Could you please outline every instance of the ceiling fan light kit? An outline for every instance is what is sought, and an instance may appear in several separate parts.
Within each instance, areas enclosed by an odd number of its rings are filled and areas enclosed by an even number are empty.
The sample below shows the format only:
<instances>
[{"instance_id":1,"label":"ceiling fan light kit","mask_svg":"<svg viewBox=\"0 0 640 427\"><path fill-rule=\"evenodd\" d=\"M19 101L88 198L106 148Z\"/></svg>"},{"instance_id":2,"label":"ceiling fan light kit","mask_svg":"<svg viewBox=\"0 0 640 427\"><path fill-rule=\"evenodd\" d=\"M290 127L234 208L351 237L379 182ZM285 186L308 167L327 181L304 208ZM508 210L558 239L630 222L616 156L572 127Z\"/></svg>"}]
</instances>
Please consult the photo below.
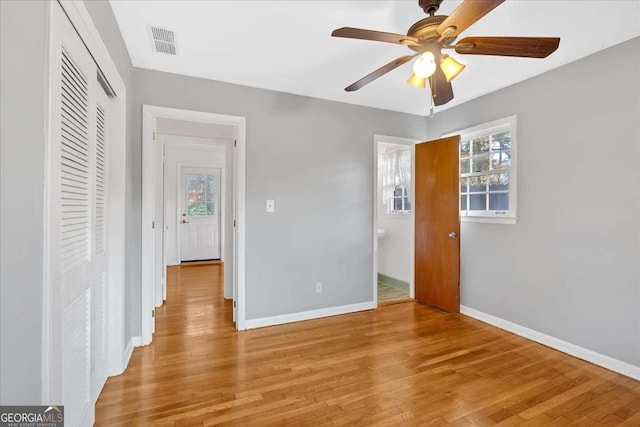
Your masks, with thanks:
<instances>
[{"instance_id":1,"label":"ceiling fan light kit","mask_svg":"<svg viewBox=\"0 0 640 427\"><path fill-rule=\"evenodd\" d=\"M462 64L447 54L443 54L441 58L440 66L448 83L454 79L463 71L466 66Z\"/></svg>"},{"instance_id":2,"label":"ceiling fan light kit","mask_svg":"<svg viewBox=\"0 0 640 427\"><path fill-rule=\"evenodd\" d=\"M426 83L427 79L422 77L417 76L416 74L412 74L410 78L407 81L407 83L414 87L418 88L423 89L426 87Z\"/></svg>"},{"instance_id":3,"label":"ceiling fan light kit","mask_svg":"<svg viewBox=\"0 0 640 427\"><path fill-rule=\"evenodd\" d=\"M429 51L426 51L419 56L414 62L413 67L413 73L417 76L423 78L429 77L435 73L436 67L435 57L433 53Z\"/></svg>"},{"instance_id":4,"label":"ceiling fan light kit","mask_svg":"<svg viewBox=\"0 0 640 427\"><path fill-rule=\"evenodd\" d=\"M344 89L351 92L358 89L418 56L413 65L413 73L406 83L418 88L425 88L428 79L431 93L431 103L437 106L445 104L453 99L452 81L465 69L465 65L448 55L440 53L442 49L453 49L459 54L506 56L532 58L545 58L558 48L560 39L553 37L467 37L455 43L457 36L505 1L503 0L465 0L449 15L435 15L443 0L419 0L418 4L429 16L418 21L409 28L406 35L348 27L343 27L332 32L332 36L385 42L403 45L418 53L398 58L371 73Z\"/></svg>"}]
</instances>

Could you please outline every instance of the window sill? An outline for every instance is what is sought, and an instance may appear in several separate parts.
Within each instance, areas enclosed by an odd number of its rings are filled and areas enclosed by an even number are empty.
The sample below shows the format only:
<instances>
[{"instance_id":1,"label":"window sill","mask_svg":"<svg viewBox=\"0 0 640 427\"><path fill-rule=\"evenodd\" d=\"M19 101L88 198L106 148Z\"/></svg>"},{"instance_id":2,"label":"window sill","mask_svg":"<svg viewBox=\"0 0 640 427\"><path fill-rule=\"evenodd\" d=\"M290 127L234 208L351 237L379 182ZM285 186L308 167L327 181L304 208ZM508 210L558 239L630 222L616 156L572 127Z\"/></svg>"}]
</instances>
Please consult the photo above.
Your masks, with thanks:
<instances>
[{"instance_id":1,"label":"window sill","mask_svg":"<svg viewBox=\"0 0 640 427\"><path fill-rule=\"evenodd\" d=\"M411 212L409 211L407 212L385 212L384 215L387 216L400 217L404 217L411 216Z\"/></svg>"},{"instance_id":2,"label":"window sill","mask_svg":"<svg viewBox=\"0 0 640 427\"><path fill-rule=\"evenodd\" d=\"M461 223L486 223L497 224L516 225L518 218L516 217L507 217L503 216L499 217L494 216L488 217L490 216L461 216Z\"/></svg>"}]
</instances>

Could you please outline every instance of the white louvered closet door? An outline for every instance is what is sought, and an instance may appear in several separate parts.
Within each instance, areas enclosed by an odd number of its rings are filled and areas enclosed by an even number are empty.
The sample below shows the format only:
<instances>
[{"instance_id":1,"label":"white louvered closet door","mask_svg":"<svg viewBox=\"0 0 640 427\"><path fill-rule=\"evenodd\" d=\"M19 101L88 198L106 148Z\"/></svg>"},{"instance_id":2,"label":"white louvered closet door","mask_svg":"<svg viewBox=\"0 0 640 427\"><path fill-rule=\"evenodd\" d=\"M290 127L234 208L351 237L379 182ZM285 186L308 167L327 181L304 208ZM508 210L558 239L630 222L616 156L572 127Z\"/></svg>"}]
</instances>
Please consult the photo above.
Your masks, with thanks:
<instances>
[{"instance_id":1,"label":"white louvered closet door","mask_svg":"<svg viewBox=\"0 0 640 427\"><path fill-rule=\"evenodd\" d=\"M96 401L107 378L107 346L107 327L106 286L108 282L107 272L107 222L108 174L108 153L110 113L109 107L110 101L107 95L102 88L97 87L97 102L93 111L96 121L95 144L95 164L93 208L93 230L94 234L93 245L94 258L93 262L94 272L91 287L92 302L91 307L92 334L91 381L91 390L92 402Z\"/></svg>"},{"instance_id":2,"label":"white louvered closet door","mask_svg":"<svg viewBox=\"0 0 640 427\"><path fill-rule=\"evenodd\" d=\"M50 339L48 354L49 403L65 405L65 425L72 426L92 425L94 418L94 401L106 378L105 359L106 326L105 289L107 276L106 217L107 191L106 170L108 103L99 100L101 89L97 79L97 67L86 48L57 2L52 2L51 9L53 23L51 59L51 143L49 149L49 262L50 322L48 332Z\"/></svg>"}]
</instances>

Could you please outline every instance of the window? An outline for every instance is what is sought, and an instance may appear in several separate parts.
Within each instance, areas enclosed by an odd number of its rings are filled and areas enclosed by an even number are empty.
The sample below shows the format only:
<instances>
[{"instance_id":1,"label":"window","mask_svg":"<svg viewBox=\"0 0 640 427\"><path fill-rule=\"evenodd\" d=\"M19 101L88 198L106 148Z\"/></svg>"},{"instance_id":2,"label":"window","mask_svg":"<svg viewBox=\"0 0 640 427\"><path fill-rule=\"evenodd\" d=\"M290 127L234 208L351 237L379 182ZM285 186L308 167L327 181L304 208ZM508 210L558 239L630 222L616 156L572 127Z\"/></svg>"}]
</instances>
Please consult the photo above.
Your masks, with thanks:
<instances>
[{"instance_id":1,"label":"window","mask_svg":"<svg viewBox=\"0 0 640 427\"><path fill-rule=\"evenodd\" d=\"M461 135L460 146L460 208L462 220L466 222L489 222L515 224L516 220L516 171L515 167L516 121L515 115L454 133Z\"/></svg>"},{"instance_id":2,"label":"window","mask_svg":"<svg viewBox=\"0 0 640 427\"><path fill-rule=\"evenodd\" d=\"M215 214L215 179L213 175L195 174L187 174L187 194L188 192L187 208L189 216L210 216Z\"/></svg>"},{"instance_id":3,"label":"window","mask_svg":"<svg viewBox=\"0 0 640 427\"><path fill-rule=\"evenodd\" d=\"M411 182L411 149L408 147L394 148L383 153L382 160L383 164L382 179L382 199L387 213L392 214L407 214L411 212L410 190Z\"/></svg>"}]
</instances>

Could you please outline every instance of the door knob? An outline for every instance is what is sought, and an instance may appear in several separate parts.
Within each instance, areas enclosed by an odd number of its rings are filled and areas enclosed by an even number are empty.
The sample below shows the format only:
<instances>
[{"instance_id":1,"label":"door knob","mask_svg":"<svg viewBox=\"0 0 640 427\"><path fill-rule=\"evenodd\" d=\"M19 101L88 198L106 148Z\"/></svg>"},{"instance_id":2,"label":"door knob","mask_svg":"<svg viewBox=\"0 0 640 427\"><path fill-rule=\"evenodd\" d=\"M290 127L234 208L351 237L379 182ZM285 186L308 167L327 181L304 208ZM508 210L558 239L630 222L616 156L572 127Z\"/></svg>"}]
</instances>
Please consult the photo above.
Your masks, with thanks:
<instances>
[{"instance_id":1,"label":"door knob","mask_svg":"<svg viewBox=\"0 0 640 427\"><path fill-rule=\"evenodd\" d=\"M184 224L188 223L190 222L185 219L183 219L182 222Z\"/></svg>"},{"instance_id":2,"label":"door knob","mask_svg":"<svg viewBox=\"0 0 640 427\"><path fill-rule=\"evenodd\" d=\"M455 232L451 232L447 235L451 238L455 238L457 237L457 233Z\"/></svg>"}]
</instances>

